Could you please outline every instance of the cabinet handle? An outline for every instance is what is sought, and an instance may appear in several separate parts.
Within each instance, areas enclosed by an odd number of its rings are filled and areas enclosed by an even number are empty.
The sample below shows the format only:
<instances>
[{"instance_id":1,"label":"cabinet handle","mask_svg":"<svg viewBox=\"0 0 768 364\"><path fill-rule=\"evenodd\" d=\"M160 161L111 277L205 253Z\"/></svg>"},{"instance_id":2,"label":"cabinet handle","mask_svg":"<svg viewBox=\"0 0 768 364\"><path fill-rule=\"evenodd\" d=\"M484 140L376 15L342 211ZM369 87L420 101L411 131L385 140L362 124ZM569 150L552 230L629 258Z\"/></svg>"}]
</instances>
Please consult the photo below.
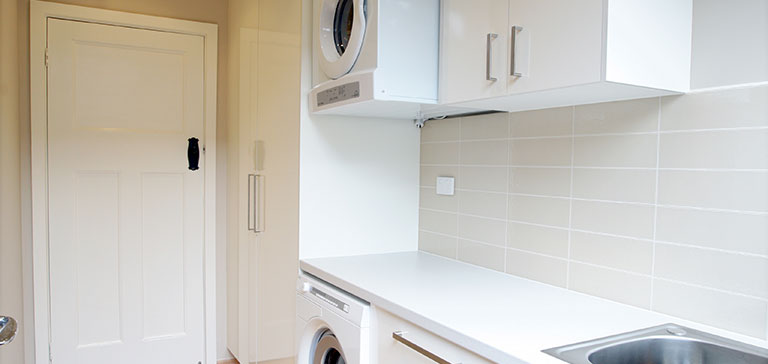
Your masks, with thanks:
<instances>
[{"instance_id":1,"label":"cabinet handle","mask_svg":"<svg viewBox=\"0 0 768 364\"><path fill-rule=\"evenodd\" d=\"M255 174L248 174L248 230L257 233L263 232L263 222L262 199L263 191L262 176Z\"/></svg>"},{"instance_id":2,"label":"cabinet handle","mask_svg":"<svg viewBox=\"0 0 768 364\"><path fill-rule=\"evenodd\" d=\"M511 30L510 41L510 76L522 77L523 76L522 72L518 72L516 69L516 63L515 61L516 57L516 53L517 33L523 30L523 26L512 26Z\"/></svg>"},{"instance_id":3,"label":"cabinet handle","mask_svg":"<svg viewBox=\"0 0 768 364\"><path fill-rule=\"evenodd\" d=\"M401 331L396 331L392 333L392 338L413 350L437 363L442 364L453 364L448 361L427 350L404 337L405 333ZM460 362L455 364L461 364Z\"/></svg>"},{"instance_id":4,"label":"cabinet handle","mask_svg":"<svg viewBox=\"0 0 768 364\"><path fill-rule=\"evenodd\" d=\"M492 60L492 41L498 37L498 34L494 33L488 33L486 41L486 81L496 82L497 78L491 76Z\"/></svg>"}]
</instances>

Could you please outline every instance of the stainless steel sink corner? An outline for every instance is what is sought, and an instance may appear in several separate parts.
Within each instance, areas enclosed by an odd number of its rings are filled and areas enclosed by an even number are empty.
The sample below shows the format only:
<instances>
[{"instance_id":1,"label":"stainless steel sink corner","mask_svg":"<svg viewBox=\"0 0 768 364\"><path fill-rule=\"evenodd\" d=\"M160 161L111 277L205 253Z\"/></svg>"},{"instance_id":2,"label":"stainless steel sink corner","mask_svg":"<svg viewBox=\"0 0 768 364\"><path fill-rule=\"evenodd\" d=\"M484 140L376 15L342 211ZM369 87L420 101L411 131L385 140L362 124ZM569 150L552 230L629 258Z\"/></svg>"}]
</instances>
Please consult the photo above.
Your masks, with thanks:
<instances>
[{"instance_id":1,"label":"stainless steel sink corner","mask_svg":"<svg viewBox=\"0 0 768 364\"><path fill-rule=\"evenodd\" d=\"M768 364L768 350L671 323L653 327L588 341L544 350L543 352L572 364Z\"/></svg>"}]
</instances>

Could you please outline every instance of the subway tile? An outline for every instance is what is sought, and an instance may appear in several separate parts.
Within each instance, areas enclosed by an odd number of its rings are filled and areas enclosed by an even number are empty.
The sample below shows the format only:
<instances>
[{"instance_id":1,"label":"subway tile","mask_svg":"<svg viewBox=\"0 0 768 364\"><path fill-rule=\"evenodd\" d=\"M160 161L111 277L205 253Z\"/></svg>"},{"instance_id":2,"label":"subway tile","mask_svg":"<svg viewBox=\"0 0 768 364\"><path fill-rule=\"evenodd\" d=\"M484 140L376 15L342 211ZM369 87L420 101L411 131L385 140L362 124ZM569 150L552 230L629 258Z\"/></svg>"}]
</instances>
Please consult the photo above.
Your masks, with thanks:
<instances>
[{"instance_id":1,"label":"subway tile","mask_svg":"<svg viewBox=\"0 0 768 364\"><path fill-rule=\"evenodd\" d=\"M622 133L635 132L652 132L658 130L659 102L658 98L643 99L584 105L575 107L574 122L574 134Z\"/></svg>"},{"instance_id":2,"label":"subway tile","mask_svg":"<svg viewBox=\"0 0 768 364\"><path fill-rule=\"evenodd\" d=\"M507 176L508 172L508 168L504 166L460 166L460 177L456 182L457 188L495 192L506 192L508 185Z\"/></svg>"},{"instance_id":3,"label":"subway tile","mask_svg":"<svg viewBox=\"0 0 768 364\"><path fill-rule=\"evenodd\" d=\"M506 140L495 140L493 141L479 141L471 142L465 141L461 143L460 162L464 165L507 165L508 141Z\"/></svg>"},{"instance_id":4,"label":"subway tile","mask_svg":"<svg viewBox=\"0 0 768 364\"><path fill-rule=\"evenodd\" d=\"M662 170L659 177L659 204L723 209L768 212L768 171L684 171Z\"/></svg>"},{"instance_id":5,"label":"subway tile","mask_svg":"<svg viewBox=\"0 0 768 364\"><path fill-rule=\"evenodd\" d=\"M509 200L509 206L508 219L514 221L538 224L561 227L567 227L569 222L570 203L568 199L514 195L510 195Z\"/></svg>"},{"instance_id":6,"label":"subway tile","mask_svg":"<svg viewBox=\"0 0 768 364\"><path fill-rule=\"evenodd\" d=\"M571 172L570 168L538 168L516 167L510 167L509 178L510 185L508 190L513 193L566 197L570 196Z\"/></svg>"},{"instance_id":7,"label":"subway tile","mask_svg":"<svg viewBox=\"0 0 768 364\"><path fill-rule=\"evenodd\" d=\"M458 239L458 260L499 271L504 271L504 248L495 246Z\"/></svg>"},{"instance_id":8,"label":"subway tile","mask_svg":"<svg viewBox=\"0 0 768 364\"><path fill-rule=\"evenodd\" d=\"M768 302L747 297L671 282L656 280L654 283L653 310L685 319L710 325L765 340L766 336L766 326L768 322Z\"/></svg>"},{"instance_id":9,"label":"subway tile","mask_svg":"<svg viewBox=\"0 0 768 364\"><path fill-rule=\"evenodd\" d=\"M459 141L459 119L453 118L452 119L436 120L431 120L425 124L423 128L421 128L421 142L450 141Z\"/></svg>"},{"instance_id":10,"label":"subway tile","mask_svg":"<svg viewBox=\"0 0 768 364\"><path fill-rule=\"evenodd\" d=\"M419 250L450 258L456 258L458 239L454 237L436 234L424 231L419 231Z\"/></svg>"},{"instance_id":11,"label":"subway tile","mask_svg":"<svg viewBox=\"0 0 768 364\"><path fill-rule=\"evenodd\" d=\"M420 186L427 186L434 187L436 184L436 177L440 176L447 177L458 177L459 166L420 166Z\"/></svg>"},{"instance_id":12,"label":"subway tile","mask_svg":"<svg viewBox=\"0 0 768 364\"><path fill-rule=\"evenodd\" d=\"M649 241L644 241L578 232L571 232L571 259L593 264L644 274L650 274L652 270L653 252L653 243Z\"/></svg>"},{"instance_id":13,"label":"subway tile","mask_svg":"<svg viewBox=\"0 0 768 364\"><path fill-rule=\"evenodd\" d=\"M419 198L420 202L419 206L422 208L441 210L451 212L457 212L458 200L457 196L437 195L435 189L430 187L424 188L420 188L420 194Z\"/></svg>"},{"instance_id":14,"label":"subway tile","mask_svg":"<svg viewBox=\"0 0 768 364\"><path fill-rule=\"evenodd\" d=\"M459 163L459 142L450 142L448 143L439 143L421 144L420 149L420 156L421 164L450 164L455 165Z\"/></svg>"},{"instance_id":15,"label":"subway tile","mask_svg":"<svg viewBox=\"0 0 768 364\"><path fill-rule=\"evenodd\" d=\"M606 169L584 169L578 168L573 170L573 197L578 198L631 202L655 203L656 170Z\"/></svg>"},{"instance_id":16,"label":"subway tile","mask_svg":"<svg viewBox=\"0 0 768 364\"><path fill-rule=\"evenodd\" d=\"M480 241L504 247L506 243L506 222L504 221L490 219L479 217L460 215L458 218L458 237L470 240Z\"/></svg>"},{"instance_id":17,"label":"subway tile","mask_svg":"<svg viewBox=\"0 0 768 364\"><path fill-rule=\"evenodd\" d=\"M642 308L649 308L652 286L650 277L637 275L576 263L570 263L569 285L570 289L580 292L623 303Z\"/></svg>"},{"instance_id":18,"label":"subway tile","mask_svg":"<svg viewBox=\"0 0 768 364\"><path fill-rule=\"evenodd\" d=\"M655 168L657 148L656 144L657 134L643 134L639 135L614 135L574 137L574 166L581 167L621 167L644 168Z\"/></svg>"},{"instance_id":19,"label":"subway tile","mask_svg":"<svg viewBox=\"0 0 768 364\"><path fill-rule=\"evenodd\" d=\"M572 138L567 137L561 138L521 139L510 140L509 153L509 161L510 165L521 166L570 166L571 162L571 158Z\"/></svg>"},{"instance_id":20,"label":"subway tile","mask_svg":"<svg viewBox=\"0 0 768 364\"><path fill-rule=\"evenodd\" d=\"M768 215L748 214L679 208L671 208L659 207L657 213L657 240L673 242L754 254L768 255Z\"/></svg>"},{"instance_id":21,"label":"subway tile","mask_svg":"<svg viewBox=\"0 0 768 364\"><path fill-rule=\"evenodd\" d=\"M564 258L568 257L568 242L569 236L567 229L546 227L519 223L509 222L508 227L508 235L507 246L512 248Z\"/></svg>"},{"instance_id":22,"label":"subway tile","mask_svg":"<svg viewBox=\"0 0 768 364\"><path fill-rule=\"evenodd\" d=\"M475 215L485 217L501 219L505 219L507 206L506 195L501 193L494 193L467 191L459 191L459 212L463 214Z\"/></svg>"},{"instance_id":23,"label":"subway tile","mask_svg":"<svg viewBox=\"0 0 768 364\"><path fill-rule=\"evenodd\" d=\"M738 169L768 169L768 128L758 130L724 130L700 132L681 132L661 135L660 148L660 168L715 168Z\"/></svg>"},{"instance_id":24,"label":"subway tile","mask_svg":"<svg viewBox=\"0 0 768 364\"><path fill-rule=\"evenodd\" d=\"M563 107L558 108L518 112L509 114L510 127L509 129L511 137L526 137L549 136L569 136L572 132L573 107Z\"/></svg>"},{"instance_id":25,"label":"subway tile","mask_svg":"<svg viewBox=\"0 0 768 364\"><path fill-rule=\"evenodd\" d=\"M767 126L768 126L768 86L763 86L684 95L666 97L662 98L661 126L662 130L678 130Z\"/></svg>"},{"instance_id":26,"label":"subway tile","mask_svg":"<svg viewBox=\"0 0 768 364\"><path fill-rule=\"evenodd\" d=\"M506 272L513 275L534 280L544 283L561 287L566 287L568 263L565 260L534 254L512 250L507 250Z\"/></svg>"},{"instance_id":27,"label":"subway tile","mask_svg":"<svg viewBox=\"0 0 768 364\"><path fill-rule=\"evenodd\" d=\"M657 277L680 281L713 288L765 298L768 298L768 258L763 258L732 253L664 244L656 244L655 273Z\"/></svg>"},{"instance_id":28,"label":"subway tile","mask_svg":"<svg viewBox=\"0 0 768 364\"><path fill-rule=\"evenodd\" d=\"M508 123L509 113L494 113L492 114L487 114L460 118L461 135L460 133L461 140L486 139L506 138L508 133Z\"/></svg>"},{"instance_id":29,"label":"subway tile","mask_svg":"<svg viewBox=\"0 0 768 364\"><path fill-rule=\"evenodd\" d=\"M457 231L457 214L453 213L433 211L420 209L419 214L419 228L423 230L450 235L456 235Z\"/></svg>"},{"instance_id":30,"label":"subway tile","mask_svg":"<svg viewBox=\"0 0 768 364\"><path fill-rule=\"evenodd\" d=\"M645 238L649 239L653 237L654 211L654 207L649 205L640 205L617 203L574 200L572 208L572 227L575 229L619 235L638 238Z\"/></svg>"}]
</instances>

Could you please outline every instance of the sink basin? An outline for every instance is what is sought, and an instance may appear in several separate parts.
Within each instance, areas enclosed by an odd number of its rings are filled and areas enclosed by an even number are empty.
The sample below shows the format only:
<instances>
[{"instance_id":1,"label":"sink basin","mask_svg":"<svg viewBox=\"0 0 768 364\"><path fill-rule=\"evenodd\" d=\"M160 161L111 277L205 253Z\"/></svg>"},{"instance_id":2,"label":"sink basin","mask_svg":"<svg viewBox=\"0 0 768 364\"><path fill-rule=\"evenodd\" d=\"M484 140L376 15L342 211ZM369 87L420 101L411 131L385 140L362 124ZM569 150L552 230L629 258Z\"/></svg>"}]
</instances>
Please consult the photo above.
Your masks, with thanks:
<instances>
[{"instance_id":1,"label":"sink basin","mask_svg":"<svg viewBox=\"0 0 768 364\"><path fill-rule=\"evenodd\" d=\"M570 345L544 350L544 352L571 364L768 364L768 350L724 338L674 324L663 325Z\"/></svg>"}]
</instances>

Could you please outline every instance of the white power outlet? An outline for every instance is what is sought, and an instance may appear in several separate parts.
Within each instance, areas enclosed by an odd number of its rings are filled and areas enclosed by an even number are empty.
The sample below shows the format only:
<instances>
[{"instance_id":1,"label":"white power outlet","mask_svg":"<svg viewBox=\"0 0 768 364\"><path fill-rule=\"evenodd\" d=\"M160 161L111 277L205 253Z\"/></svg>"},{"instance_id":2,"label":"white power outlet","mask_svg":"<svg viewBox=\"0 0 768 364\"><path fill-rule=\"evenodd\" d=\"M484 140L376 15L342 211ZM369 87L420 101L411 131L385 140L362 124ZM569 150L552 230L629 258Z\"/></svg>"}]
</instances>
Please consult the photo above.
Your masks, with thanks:
<instances>
[{"instance_id":1,"label":"white power outlet","mask_svg":"<svg viewBox=\"0 0 768 364\"><path fill-rule=\"evenodd\" d=\"M436 182L436 193L439 195L447 195L451 196L454 195L454 177L437 177Z\"/></svg>"}]
</instances>

